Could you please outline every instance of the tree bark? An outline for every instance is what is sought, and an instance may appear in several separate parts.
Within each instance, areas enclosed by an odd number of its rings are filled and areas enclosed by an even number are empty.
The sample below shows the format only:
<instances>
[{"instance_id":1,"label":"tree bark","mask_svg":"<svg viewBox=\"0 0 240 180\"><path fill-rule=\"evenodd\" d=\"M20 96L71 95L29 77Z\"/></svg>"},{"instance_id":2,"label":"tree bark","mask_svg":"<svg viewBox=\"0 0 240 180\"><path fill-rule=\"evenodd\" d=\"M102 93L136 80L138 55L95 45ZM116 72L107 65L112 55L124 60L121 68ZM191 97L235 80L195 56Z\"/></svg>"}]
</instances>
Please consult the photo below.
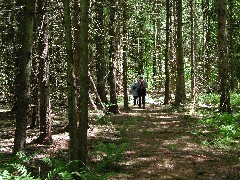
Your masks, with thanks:
<instances>
[{"instance_id":1,"label":"tree bark","mask_svg":"<svg viewBox=\"0 0 240 180\"><path fill-rule=\"evenodd\" d=\"M80 65L79 67L80 61L80 41L79 43L80 35L80 23L79 25L80 18L79 20L80 14L79 0L75 0L73 3L73 41L74 41L73 44L74 48L73 49L74 67L75 80L76 86L75 93L76 101L75 99L76 105L76 121L78 122L80 118L80 94L79 90L80 86L80 79L79 81L80 75Z\"/></svg>"},{"instance_id":2,"label":"tree bark","mask_svg":"<svg viewBox=\"0 0 240 180\"><path fill-rule=\"evenodd\" d=\"M96 84L97 90L102 102L106 104L108 103L107 97L106 94L106 61L104 55L104 40L105 42L104 33L104 16L103 11L104 9L103 4L103 0L96 0L95 4L96 12L96 21L95 25L96 31L95 39L96 45L96 72L97 82Z\"/></svg>"},{"instance_id":3,"label":"tree bark","mask_svg":"<svg viewBox=\"0 0 240 180\"><path fill-rule=\"evenodd\" d=\"M122 29L123 33L123 79L124 97L124 109L127 110L129 109L128 96L128 87L127 83L128 79L128 71L127 54L128 37L127 30L127 25L128 15L127 4L125 0L122 0L121 3L123 10L123 31Z\"/></svg>"},{"instance_id":4,"label":"tree bark","mask_svg":"<svg viewBox=\"0 0 240 180\"><path fill-rule=\"evenodd\" d=\"M78 160L78 144L77 138L78 140L77 133L77 128L76 109L76 105L75 88L74 65L73 50L72 45L73 41L72 37L71 24L71 16L70 11L69 0L63 0L64 10L64 17L65 37L66 44L67 58L67 78L68 98L68 112L69 130L69 134L70 138L69 147L70 160Z\"/></svg>"},{"instance_id":5,"label":"tree bark","mask_svg":"<svg viewBox=\"0 0 240 180\"><path fill-rule=\"evenodd\" d=\"M89 7L90 3L89 0L81 0L80 3L80 40L79 38L80 44L80 65L79 63L80 69L80 80L81 84L80 89L80 117L78 133L79 139L78 147L79 149L79 159L80 163L79 166L81 167L85 167L87 158L87 141L88 119L88 93L89 87L88 66L88 28L89 30L88 23L88 19L89 13L88 15Z\"/></svg>"},{"instance_id":6,"label":"tree bark","mask_svg":"<svg viewBox=\"0 0 240 180\"><path fill-rule=\"evenodd\" d=\"M209 0L206 0L206 30L207 28L206 35L206 41L204 59L204 83L203 83L205 88L206 86L208 91L210 89L209 85L211 72L211 53L210 55L211 49L211 16L209 4Z\"/></svg>"},{"instance_id":7,"label":"tree bark","mask_svg":"<svg viewBox=\"0 0 240 180\"><path fill-rule=\"evenodd\" d=\"M229 34L229 54L228 54L230 65L229 63L230 77L230 90L233 91L235 90L237 83L236 84L237 80L235 73L236 75L236 67L237 61L235 57L234 56L235 52L235 48L237 47L234 40L234 30L235 32L234 23L234 17L233 19L234 13L233 14L234 5L233 0L229 0L229 20L228 18L229 24L228 28Z\"/></svg>"},{"instance_id":8,"label":"tree bark","mask_svg":"<svg viewBox=\"0 0 240 180\"><path fill-rule=\"evenodd\" d=\"M26 130L28 115L29 102L30 94L30 84L31 64L31 60L33 41L33 17L35 10L35 1L27 2L23 0L16 0L16 6L18 9L17 18L19 30L18 39L18 46L19 48L17 53L16 64L17 73L16 80L16 99L17 104L16 125L14 142L13 153L16 153L24 150L26 141Z\"/></svg>"},{"instance_id":9,"label":"tree bark","mask_svg":"<svg viewBox=\"0 0 240 180\"><path fill-rule=\"evenodd\" d=\"M190 0L190 6L191 10L190 15L190 23L191 31L190 35L191 43L190 41L191 45L190 59L191 69L191 102L192 100L193 104L195 104L196 90L196 84L195 67L195 62L196 64L195 57L195 39L194 22L194 18L195 20L194 13L195 11L194 6L194 2L195 4L194 0Z\"/></svg>"},{"instance_id":10,"label":"tree bark","mask_svg":"<svg viewBox=\"0 0 240 180\"><path fill-rule=\"evenodd\" d=\"M220 85L220 94L221 92L220 101L220 112L224 113L226 112L230 113L231 111L230 99L229 86L228 64L227 53L227 47L226 40L227 42L226 35L226 0L219 0L218 3L218 55L219 65Z\"/></svg>"},{"instance_id":11,"label":"tree bark","mask_svg":"<svg viewBox=\"0 0 240 180\"><path fill-rule=\"evenodd\" d=\"M40 133L39 137L35 140L36 143L43 144L48 144L52 143L52 137L51 128L52 124L51 115L50 92L49 75L49 67L50 63L48 57L48 52L49 48L48 39L49 34L48 33L48 16L47 7L48 5L47 0L39 0L38 3L38 7L41 11L42 25L40 28L39 33L38 47L39 61L39 70L40 92Z\"/></svg>"},{"instance_id":12,"label":"tree bark","mask_svg":"<svg viewBox=\"0 0 240 180\"><path fill-rule=\"evenodd\" d=\"M170 85L169 68L169 29L170 13L170 9L169 2L170 4L169 0L166 0L166 40L165 57L165 85L164 100L164 104L169 104L170 91L169 87L170 89Z\"/></svg>"},{"instance_id":13,"label":"tree bark","mask_svg":"<svg viewBox=\"0 0 240 180\"><path fill-rule=\"evenodd\" d=\"M182 42L183 44L182 35L182 0L178 0L177 3L177 47L176 52L177 64L177 68L176 87L176 92L175 101L175 105L178 106L182 103L185 98L185 85L184 74L184 70L183 51L183 47Z\"/></svg>"},{"instance_id":14,"label":"tree bark","mask_svg":"<svg viewBox=\"0 0 240 180\"><path fill-rule=\"evenodd\" d=\"M119 112L117 101L116 82L116 58L115 39L115 33L114 29L115 25L115 15L116 11L115 10L116 4L115 0L111 0L110 3L110 12L109 17L110 15L109 33L110 37L109 44L110 44L109 51L109 56L110 60L109 65L109 72L108 79L110 87L110 99L109 112L114 114L118 114Z\"/></svg>"}]
</instances>

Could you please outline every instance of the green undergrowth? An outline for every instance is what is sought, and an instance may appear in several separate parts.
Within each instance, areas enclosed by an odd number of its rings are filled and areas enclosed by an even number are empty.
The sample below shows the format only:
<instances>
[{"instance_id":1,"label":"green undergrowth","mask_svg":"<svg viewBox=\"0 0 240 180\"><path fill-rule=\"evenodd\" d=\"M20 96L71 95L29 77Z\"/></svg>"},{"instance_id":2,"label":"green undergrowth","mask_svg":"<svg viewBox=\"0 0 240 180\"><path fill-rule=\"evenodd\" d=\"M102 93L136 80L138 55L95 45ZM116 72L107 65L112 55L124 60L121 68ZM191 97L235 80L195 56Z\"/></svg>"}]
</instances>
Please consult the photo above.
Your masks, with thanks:
<instances>
[{"instance_id":1,"label":"green undergrowth","mask_svg":"<svg viewBox=\"0 0 240 180\"><path fill-rule=\"evenodd\" d=\"M232 148L236 149L240 147L239 145L240 135L240 114L226 114L228 113L222 114L218 113L211 117L205 117L198 121L198 130L196 130L196 134L202 138L199 139L202 139L202 144L206 146L210 146L213 145L220 148L226 148L224 149Z\"/></svg>"},{"instance_id":2,"label":"green undergrowth","mask_svg":"<svg viewBox=\"0 0 240 180\"><path fill-rule=\"evenodd\" d=\"M219 105L219 101L220 97L219 94L211 93L207 94L203 94L198 97L197 105L198 105L197 113L204 117L197 121L197 125L198 127L195 133L199 136L203 145L208 146L214 146L219 148L230 149L228 148L236 149L240 147L239 143L240 139L240 114L238 113L240 109L240 95L237 93L231 93L231 102L232 112L231 114L227 113L218 113Z\"/></svg>"},{"instance_id":3,"label":"green undergrowth","mask_svg":"<svg viewBox=\"0 0 240 180\"><path fill-rule=\"evenodd\" d=\"M50 180L54 179L69 180L73 180L79 177L84 180L90 180L88 179L97 180L103 180L110 176L114 175L116 170L117 164L123 160L123 155L129 145L126 142L119 145L112 143L98 143L92 153L97 157L98 161L94 165L94 166L82 168L77 171L73 171L72 167L76 167L77 161L72 161L64 160L64 158L59 159L59 158L46 157L38 159L35 158L39 155L36 153L33 155L27 155L24 153L18 153L16 156L12 155L11 158L5 160L0 166L0 180ZM4 159L2 156L1 159Z\"/></svg>"}]
</instances>

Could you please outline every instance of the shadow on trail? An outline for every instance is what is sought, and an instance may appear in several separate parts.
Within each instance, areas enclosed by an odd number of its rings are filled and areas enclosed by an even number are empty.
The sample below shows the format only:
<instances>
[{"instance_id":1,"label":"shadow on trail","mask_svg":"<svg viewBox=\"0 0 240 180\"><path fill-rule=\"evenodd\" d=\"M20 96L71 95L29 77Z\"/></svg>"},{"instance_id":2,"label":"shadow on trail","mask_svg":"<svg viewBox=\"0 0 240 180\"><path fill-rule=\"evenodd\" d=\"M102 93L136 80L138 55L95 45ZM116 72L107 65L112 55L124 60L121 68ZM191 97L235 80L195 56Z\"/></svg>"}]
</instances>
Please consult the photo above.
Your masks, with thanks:
<instances>
[{"instance_id":1,"label":"shadow on trail","mask_svg":"<svg viewBox=\"0 0 240 180\"><path fill-rule=\"evenodd\" d=\"M212 179L216 180L227 179L235 180L240 179L240 169L238 152L225 151L201 146L198 142L198 137L193 133L197 128L192 119L184 119L176 113L168 113L163 111L162 107L155 107L155 109L142 109L134 108L129 112L120 116L116 116L115 123L122 133L124 139L130 143L130 147L126 154L126 160L123 164L123 172L128 172L125 177L125 179Z\"/></svg>"}]
</instances>

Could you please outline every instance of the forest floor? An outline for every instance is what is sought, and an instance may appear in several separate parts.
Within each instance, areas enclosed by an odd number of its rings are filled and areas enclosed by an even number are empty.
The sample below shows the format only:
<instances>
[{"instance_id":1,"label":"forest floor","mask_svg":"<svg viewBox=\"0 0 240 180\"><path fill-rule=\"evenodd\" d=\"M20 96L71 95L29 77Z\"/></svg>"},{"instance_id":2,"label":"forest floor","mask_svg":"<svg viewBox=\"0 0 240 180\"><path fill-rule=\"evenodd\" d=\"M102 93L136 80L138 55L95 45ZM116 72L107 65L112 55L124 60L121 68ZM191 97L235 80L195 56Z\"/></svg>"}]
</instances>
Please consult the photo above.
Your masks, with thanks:
<instances>
[{"instance_id":1,"label":"forest floor","mask_svg":"<svg viewBox=\"0 0 240 180\"><path fill-rule=\"evenodd\" d=\"M197 135L196 131L203 128L195 122L194 118L190 118L184 114L162 105L152 105L148 104L146 109L131 106L129 111L123 111L117 115L105 116L97 120L93 117L99 116L98 113L92 113L90 118L89 139L89 151L93 150L99 142L120 144L124 143L128 144L126 151L124 152L123 159L117 166L110 167L109 172L115 172L109 179L132 179L136 180L145 179L160 179L178 179L189 180L196 179L203 180L207 179L214 180L240 180L240 149L222 149L211 146L204 146L201 142L203 137ZM45 146L29 144L27 146L27 151L35 151L41 149L46 153L50 155L61 156L67 156L67 151L69 138L67 132L62 131L65 125L60 119L62 117L55 114L53 126L53 134L54 144ZM14 118L10 112L6 111L0 111L0 154L10 154L13 146L14 130ZM27 142L30 143L37 135L37 130L28 130L28 137ZM93 164L95 160L93 154L89 153L89 164Z\"/></svg>"}]
</instances>

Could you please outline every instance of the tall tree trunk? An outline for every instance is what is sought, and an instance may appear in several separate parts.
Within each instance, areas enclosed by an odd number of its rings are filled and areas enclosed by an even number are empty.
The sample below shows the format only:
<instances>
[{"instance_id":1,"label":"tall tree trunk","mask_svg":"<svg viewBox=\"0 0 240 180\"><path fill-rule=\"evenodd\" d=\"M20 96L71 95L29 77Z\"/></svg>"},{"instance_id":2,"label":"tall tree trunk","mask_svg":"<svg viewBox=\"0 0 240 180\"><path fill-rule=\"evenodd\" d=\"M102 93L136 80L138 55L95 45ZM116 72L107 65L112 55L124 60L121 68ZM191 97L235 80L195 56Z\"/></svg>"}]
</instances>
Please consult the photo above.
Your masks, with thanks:
<instances>
[{"instance_id":1,"label":"tall tree trunk","mask_svg":"<svg viewBox=\"0 0 240 180\"><path fill-rule=\"evenodd\" d=\"M169 37L170 33L169 32L170 30L169 26L170 16L170 4L169 0L166 0L166 40L165 57L165 79L166 77L165 82L165 89L164 104L169 104L170 92L170 85L169 68Z\"/></svg>"},{"instance_id":2,"label":"tall tree trunk","mask_svg":"<svg viewBox=\"0 0 240 180\"><path fill-rule=\"evenodd\" d=\"M39 59L37 58L33 58L32 63L33 70L32 91L32 102L33 106L31 107L32 109L32 114L31 123L29 128L32 129L37 128L35 127L39 126Z\"/></svg>"},{"instance_id":3,"label":"tall tree trunk","mask_svg":"<svg viewBox=\"0 0 240 180\"><path fill-rule=\"evenodd\" d=\"M228 66L227 52L226 35L226 0L219 0L218 3L218 55L219 65L220 85L220 91L221 95L220 100L220 112L225 113L223 112L227 112L230 113L231 111L230 99L229 86Z\"/></svg>"},{"instance_id":4,"label":"tall tree trunk","mask_svg":"<svg viewBox=\"0 0 240 180\"><path fill-rule=\"evenodd\" d=\"M170 42L169 49L169 59L170 83L170 93L171 93L175 94L176 88L176 58L175 54L176 50L175 41L176 41L175 34L176 34L175 27L175 5L176 1L170 0L169 4L170 12L170 21L169 23L170 29L169 44Z\"/></svg>"},{"instance_id":5,"label":"tall tree trunk","mask_svg":"<svg viewBox=\"0 0 240 180\"><path fill-rule=\"evenodd\" d=\"M138 65L137 70L138 74L144 74L144 69L143 54L143 36L144 24L142 19L140 19L139 25L138 40Z\"/></svg>"},{"instance_id":6,"label":"tall tree trunk","mask_svg":"<svg viewBox=\"0 0 240 180\"><path fill-rule=\"evenodd\" d=\"M80 80L81 84L80 89L80 117L78 133L79 137L79 141L78 145L79 151L79 155L80 167L84 167L86 165L87 153L87 141L88 119L88 92L89 88L88 67L88 31L89 27L88 23L88 19L89 13L88 15L89 7L90 3L89 0L81 0L80 3L80 40L79 38L80 44L80 65L79 63L80 69Z\"/></svg>"},{"instance_id":7,"label":"tall tree trunk","mask_svg":"<svg viewBox=\"0 0 240 180\"><path fill-rule=\"evenodd\" d=\"M196 84L195 67L195 39L194 22L194 18L195 20L194 15L195 10L194 7L195 7L194 4L195 3L194 0L190 0L190 6L191 10L190 15L191 33L190 32L191 43L190 41L191 45L190 59L191 69L191 100L195 105L196 88Z\"/></svg>"},{"instance_id":8,"label":"tall tree trunk","mask_svg":"<svg viewBox=\"0 0 240 180\"><path fill-rule=\"evenodd\" d=\"M211 67L211 59L210 55L211 49L210 43L211 45L211 16L209 4L209 0L206 0L206 31L206 41L204 59L204 86L208 88L206 89L210 89L209 86L210 79Z\"/></svg>"},{"instance_id":9,"label":"tall tree trunk","mask_svg":"<svg viewBox=\"0 0 240 180\"><path fill-rule=\"evenodd\" d=\"M42 26L40 28L39 40L38 44L39 64L40 69L39 70L40 92L40 135L36 141L37 143L44 144L48 144L52 143L52 137L51 128L52 124L51 115L50 94L49 73L49 67L50 63L48 57L48 51L49 47L48 40L48 16L47 7L48 5L47 0L39 0L38 3L38 7L41 11L42 22Z\"/></svg>"},{"instance_id":10,"label":"tall tree trunk","mask_svg":"<svg viewBox=\"0 0 240 180\"><path fill-rule=\"evenodd\" d=\"M41 54L38 53L40 53L38 47L34 47L36 48L36 56L33 58L32 63L33 70L32 93L32 104L34 105L32 111L32 121L30 127L32 129L36 127L37 125L39 128L40 116L40 90L39 71L39 63ZM42 22L42 18L43 14L42 9L42 5L39 3L42 1L38 1L37 4L36 12L35 17L35 25L37 30L34 35L37 42L36 44L38 43L39 39L39 34L41 33L42 29L41 30Z\"/></svg>"},{"instance_id":11,"label":"tall tree trunk","mask_svg":"<svg viewBox=\"0 0 240 180\"><path fill-rule=\"evenodd\" d=\"M233 4L233 0L229 0L229 29L228 27L229 35L229 56L228 54L230 65L229 63L230 75L230 90L233 91L235 90L237 80L235 76L236 71L235 66L236 68L236 58L234 58L235 51L235 47L234 36L234 21L233 17L234 15L233 10L234 6Z\"/></svg>"},{"instance_id":12,"label":"tall tree trunk","mask_svg":"<svg viewBox=\"0 0 240 180\"><path fill-rule=\"evenodd\" d=\"M77 133L77 124L76 113L75 90L75 86L74 79L75 81L74 74L74 64L73 53L72 42L73 42L71 30L71 17L69 4L69 0L63 0L64 10L64 16L65 36L66 43L67 59L67 78L68 98L68 112L69 130L70 142L69 144L70 160L78 160L78 144L77 138L78 140Z\"/></svg>"},{"instance_id":13,"label":"tall tree trunk","mask_svg":"<svg viewBox=\"0 0 240 180\"><path fill-rule=\"evenodd\" d=\"M127 54L128 37L127 30L127 25L128 15L127 4L125 0L121 0L121 4L123 9L123 41L123 78L124 96L124 108L125 110L129 109L128 98L128 87L127 83L128 79L128 71Z\"/></svg>"},{"instance_id":14,"label":"tall tree trunk","mask_svg":"<svg viewBox=\"0 0 240 180\"><path fill-rule=\"evenodd\" d=\"M183 101L185 98L185 85L184 74L184 70L183 51L183 47L182 42L183 44L182 33L182 0L178 0L177 3L177 24L177 49L176 53L177 63L177 68L176 87L176 92L175 101L175 105L179 106Z\"/></svg>"},{"instance_id":15,"label":"tall tree trunk","mask_svg":"<svg viewBox=\"0 0 240 180\"><path fill-rule=\"evenodd\" d=\"M95 39L96 45L96 68L97 86L97 90L100 97L103 103L104 102L106 105L108 102L106 94L106 61L104 55L104 40L105 42L104 35L104 21L103 23L104 18L103 9L104 11L103 4L103 0L96 0L95 4L96 12L96 23L95 21L96 31Z\"/></svg>"},{"instance_id":16,"label":"tall tree trunk","mask_svg":"<svg viewBox=\"0 0 240 180\"><path fill-rule=\"evenodd\" d=\"M115 30L114 32L115 24L115 16L116 10L115 12L116 4L115 0L110 0L110 12L109 17L110 15L109 33L110 37L109 44L110 42L109 52L109 56L110 60L109 65L109 72L108 79L110 87L110 99L109 112L114 114L118 114L119 112L117 101L116 82L116 58L115 39Z\"/></svg>"},{"instance_id":17,"label":"tall tree trunk","mask_svg":"<svg viewBox=\"0 0 240 180\"><path fill-rule=\"evenodd\" d=\"M80 44L79 40L80 32L80 23L79 25L80 18L79 20L80 14L79 0L75 0L73 3L73 34L74 40L73 44L74 48L73 49L74 67L75 80L76 86L75 93L76 101L75 99L76 105L76 121L78 122L80 118L80 94L79 90L80 86L80 79L79 81L80 75L80 65L79 67L80 61Z\"/></svg>"},{"instance_id":18,"label":"tall tree trunk","mask_svg":"<svg viewBox=\"0 0 240 180\"><path fill-rule=\"evenodd\" d=\"M157 18L153 17L154 29L154 45L153 49L152 62L152 81L156 83L153 83L153 89L157 89L157 82L156 84L157 80L156 82L157 78L161 77L160 76L160 74L157 74L158 70L157 71L158 63L157 64L158 53L159 53L157 49L158 39L158 31L157 22Z\"/></svg>"},{"instance_id":19,"label":"tall tree trunk","mask_svg":"<svg viewBox=\"0 0 240 180\"><path fill-rule=\"evenodd\" d=\"M17 87L16 91L17 107L16 122L15 137L14 141L13 154L24 150L25 145L26 141L26 130L28 115L29 102L30 92L30 84L31 64L31 60L33 41L32 36L33 38L33 17L35 10L35 0L27 2L23 0L17 0L16 5L19 11L17 14L17 19L19 28L18 41L18 46L19 47L17 54L16 63L16 67L18 74L16 78L16 87Z\"/></svg>"}]
</instances>

